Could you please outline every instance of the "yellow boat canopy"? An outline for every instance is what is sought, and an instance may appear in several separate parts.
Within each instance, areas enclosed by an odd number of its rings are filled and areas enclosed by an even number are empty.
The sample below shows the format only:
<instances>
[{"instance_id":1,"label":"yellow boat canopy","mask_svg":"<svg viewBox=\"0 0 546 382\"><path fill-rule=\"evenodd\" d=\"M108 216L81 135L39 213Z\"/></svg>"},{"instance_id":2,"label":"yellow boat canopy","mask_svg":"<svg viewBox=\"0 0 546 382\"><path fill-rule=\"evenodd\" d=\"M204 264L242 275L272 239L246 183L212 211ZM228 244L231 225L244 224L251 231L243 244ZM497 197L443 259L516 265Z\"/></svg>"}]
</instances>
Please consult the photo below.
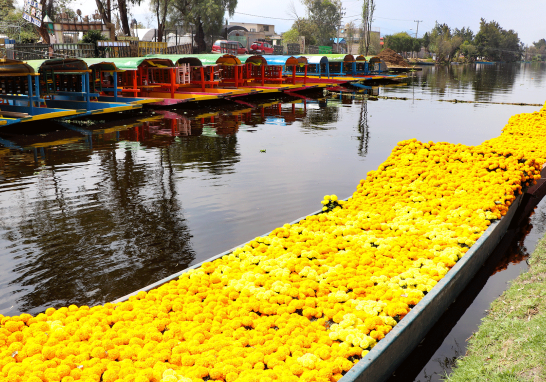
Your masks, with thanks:
<instances>
[{"instance_id":1,"label":"yellow boat canopy","mask_svg":"<svg viewBox=\"0 0 546 382\"><path fill-rule=\"evenodd\" d=\"M0 77L9 77L20 76L35 75L33 76L39 75L34 69L33 67L22 61L17 60L5 59L0 59Z\"/></svg>"},{"instance_id":2,"label":"yellow boat canopy","mask_svg":"<svg viewBox=\"0 0 546 382\"><path fill-rule=\"evenodd\" d=\"M226 65L231 66L240 65L242 64L240 60L235 56L227 54L226 54L217 59L216 63L220 65Z\"/></svg>"}]
</instances>

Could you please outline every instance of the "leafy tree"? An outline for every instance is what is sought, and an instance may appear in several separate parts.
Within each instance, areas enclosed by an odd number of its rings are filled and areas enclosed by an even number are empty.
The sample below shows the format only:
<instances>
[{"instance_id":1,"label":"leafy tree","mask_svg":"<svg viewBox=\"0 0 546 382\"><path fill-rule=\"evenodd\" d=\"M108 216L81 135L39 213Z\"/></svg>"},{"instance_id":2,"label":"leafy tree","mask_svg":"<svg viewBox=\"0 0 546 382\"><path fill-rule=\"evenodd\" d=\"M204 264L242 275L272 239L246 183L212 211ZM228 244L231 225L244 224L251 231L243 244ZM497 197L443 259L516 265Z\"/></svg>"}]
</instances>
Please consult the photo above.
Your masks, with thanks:
<instances>
[{"instance_id":1,"label":"leafy tree","mask_svg":"<svg viewBox=\"0 0 546 382\"><path fill-rule=\"evenodd\" d=\"M211 36L217 35L221 33L225 13L228 12L228 16L233 16L237 4L237 0L173 0L172 4L173 10L170 16L172 20L183 20L185 27L194 26L196 31L196 40L199 52L204 52L207 50L205 38Z\"/></svg>"},{"instance_id":2,"label":"leafy tree","mask_svg":"<svg viewBox=\"0 0 546 382\"><path fill-rule=\"evenodd\" d=\"M103 41L108 39L104 36L101 31L97 30L89 30L83 37L81 41L84 43L91 43L95 44L98 41Z\"/></svg>"},{"instance_id":3,"label":"leafy tree","mask_svg":"<svg viewBox=\"0 0 546 382\"><path fill-rule=\"evenodd\" d=\"M534 47L538 49L545 48L546 48L546 40L543 38L537 42L533 42Z\"/></svg>"},{"instance_id":4,"label":"leafy tree","mask_svg":"<svg viewBox=\"0 0 546 382\"><path fill-rule=\"evenodd\" d=\"M474 38L474 34L472 30L471 29L467 27L468 28L463 27L462 29L455 28L454 32L453 33L454 36L462 37L462 41L467 41L470 43L472 42Z\"/></svg>"},{"instance_id":5,"label":"leafy tree","mask_svg":"<svg viewBox=\"0 0 546 382\"><path fill-rule=\"evenodd\" d=\"M340 25L341 19L340 8L340 4L339 0L302 0L303 4L307 7L307 12L308 20L314 25L316 34L315 37L319 45L331 45L336 32L336 26Z\"/></svg>"},{"instance_id":6,"label":"leafy tree","mask_svg":"<svg viewBox=\"0 0 546 382\"><path fill-rule=\"evenodd\" d=\"M16 9L14 5L13 0L0 0L0 21L5 22L5 20L9 14L11 12Z\"/></svg>"},{"instance_id":7,"label":"leafy tree","mask_svg":"<svg viewBox=\"0 0 546 382\"><path fill-rule=\"evenodd\" d=\"M282 38L284 43L298 43L299 41L299 33L297 29L293 28L290 29L290 30L284 33L283 32Z\"/></svg>"},{"instance_id":8,"label":"leafy tree","mask_svg":"<svg viewBox=\"0 0 546 382\"><path fill-rule=\"evenodd\" d=\"M422 40L422 45L428 53L429 50L429 46L431 41L430 38L430 34L427 32L426 32L423 37Z\"/></svg>"},{"instance_id":9,"label":"leafy tree","mask_svg":"<svg viewBox=\"0 0 546 382\"><path fill-rule=\"evenodd\" d=\"M304 36L305 38L306 45L316 45L317 41L315 37L316 35L316 27L309 19L305 18L299 18L299 16L293 24L291 29L296 30L299 36Z\"/></svg>"},{"instance_id":10,"label":"leafy tree","mask_svg":"<svg viewBox=\"0 0 546 382\"><path fill-rule=\"evenodd\" d=\"M468 41L465 41L459 48L460 53L468 60L474 60L477 58L478 52L477 47Z\"/></svg>"},{"instance_id":11,"label":"leafy tree","mask_svg":"<svg viewBox=\"0 0 546 382\"><path fill-rule=\"evenodd\" d=\"M9 25L17 26L20 28L8 28L5 33L7 34L8 38L13 39L20 42L27 43L34 43L38 41L40 37L38 30L34 25L25 21L22 17L22 8L16 8L11 10L8 14L2 18L2 22L3 22Z\"/></svg>"},{"instance_id":12,"label":"leafy tree","mask_svg":"<svg viewBox=\"0 0 546 382\"><path fill-rule=\"evenodd\" d=\"M385 45L386 47L391 49L398 53L407 52L413 51L414 45L414 41L415 39L410 36L407 32L402 32L392 35L388 35L384 37Z\"/></svg>"},{"instance_id":13,"label":"leafy tree","mask_svg":"<svg viewBox=\"0 0 546 382\"><path fill-rule=\"evenodd\" d=\"M449 62L458 50L460 46L463 42L463 38L459 35L452 34L451 28L446 24L440 24L436 22L435 26L430 34L430 42L428 46L429 51L436 53L437 58L435 59L439 62Z\"/></svg>"},{"instance_id":14,"label":"leafy tree","mask_svg":"<svg viewBox=\"0 0 546 382\"><path fill-rule=\"evenodd\" d=\"M479 55L493 61L515 61L521 58L522 53L522 49L519 38L517 33L512 30L505 30L495 21L488 22L482 18L480 22L480 29L475 37L474 42L477 47Z\"/></svg>"}]
</instances>

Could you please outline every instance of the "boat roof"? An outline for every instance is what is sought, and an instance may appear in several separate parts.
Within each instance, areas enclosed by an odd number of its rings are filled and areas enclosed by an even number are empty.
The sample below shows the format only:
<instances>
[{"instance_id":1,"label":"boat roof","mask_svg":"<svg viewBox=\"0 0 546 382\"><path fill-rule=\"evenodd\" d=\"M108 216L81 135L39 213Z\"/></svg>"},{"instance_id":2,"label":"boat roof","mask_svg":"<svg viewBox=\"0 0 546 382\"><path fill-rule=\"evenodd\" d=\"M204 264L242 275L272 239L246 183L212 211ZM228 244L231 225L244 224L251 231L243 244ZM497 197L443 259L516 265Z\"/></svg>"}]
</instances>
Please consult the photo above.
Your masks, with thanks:
<instances>
[{"instance_id":1,"label":"boat roof","mask_svg":"<svg viewBox=\"0 0 546 382\"><path fill-rule=\"evenodd\" d=\"M331 62L353 62L355 61L355 57L351 54L309 54L305 56L323 56L327 57L328 61Z\"/></svg>"},{"instance_id":2,"label":"boat roof","mask_svg":"<svg viewBox=\"0 0 546 382\"><path fill-rule=\"evenodd\" d=\"M305 57L297 58L293 56L289 56L273 55L268 55L265 57L268 65L296 66L308 64L307 63L307 59L306 61Z\"/></svg>"},{"instance_id":3,"label":"boat roof","mask_svg":"<svg viewBox=\"0 0 546 382\"><path fill-rule=\"evenodd\" d=\"M129 57L127 58L113 58L107 59L107 61L114 64L118 69L125 70L135 70L144 63L146 63L151 66L162 67L174 67L173 61L168 58L163 57L159 58L153 57L135 57L133 58Z\"/></svg>"},{"instance_id":4,"label":"boat roof","mask_svg":"<svg viewBox=\"0 0 546 382\"><path fill-rule=\"evenodd\" d=\"M223 65L227 65L231 66L240 65L242 64L238 57L233 55L226 54L224 55L223 55L217 59L216 64Z\"/></svg>"},{"instance_id":5,"label":"boat roof","mask_svg":"<svg viewBox=\"0 0 546 382\"><path fill-rule=\"evenodd\" d=\"M324 55L303 55L299 57L304 57L308 60L308 64L328 64L329 62L328 57Z\"/></svg>"},{"instance_id":6,"label":"boat roof","mask_svg":"<svg viewBox=\"0 0 546 382\"><path fill-rule=\"evenodd\" d=\"M38 60L30 60L26 62L36 70L36 71L41 72L45 70L52 70L58 72L80 72L82 73L90 71L87 64L83 60L75 58L54 58L56 59Z\"/></svg>"},{"instance_id":7,"label":"boat roof","mask_svg":"<svg viewBox=\"0 0 546 382\"><path fill-rule=\"evenodd\" d=\"M259 55L242 55L244 56L239 56L239 59L246 64L251 63L249 64L258 65L267 65L268 61L263 56Z\"/></svg>"},{"instance_id":8,"label":"boat roof","mask_svg":"<svg viewBox=\"0 0 546 382\"><path fill-rule=\"evenodd\" d=\"M0 77L17 76L38 75L37 71L33 67L22 61L16 60L7 59L3 58L5 59L0 59Z\"/></svg>"},{"instance_id":9,"label":"boat roof","mask_svg":"<svg viewBox=\"0 0 546 382\"><path fill-rule=\"evenodd\" d=\"M83 59L87 64L89 68L94 69L100 69L101 71L114 72L124 72L124 70L118 68L116 64L109 59L95 58L83 58Z\"/></svg>"},{"instance_id":10,"label":"boat roof","mask_svg":"<svg viewBox=\"0 0 546 382\"><path fill-rule=\"evenodd\" d=\"M176 63L182 63L182 60L191 60L190 65L193 66L201 66L216 65L216 61L224 55L221 54L151 54L144 57L147 58L166 58L171 60ZM193 65L192 62L196 64L199 63L194 59L198 59L200 61L200 65Z\"/></svg>"},{"instance_id":11,"label":"boat roof","mask_svg":"<svg viewBox=\"0 0 546 382\"><path fill-rule=\"evenodd\" d=\"M367 61L366 57L362 55L359 55L354 59L358 62L365 62Z\"/></svg>"}]
</instances>

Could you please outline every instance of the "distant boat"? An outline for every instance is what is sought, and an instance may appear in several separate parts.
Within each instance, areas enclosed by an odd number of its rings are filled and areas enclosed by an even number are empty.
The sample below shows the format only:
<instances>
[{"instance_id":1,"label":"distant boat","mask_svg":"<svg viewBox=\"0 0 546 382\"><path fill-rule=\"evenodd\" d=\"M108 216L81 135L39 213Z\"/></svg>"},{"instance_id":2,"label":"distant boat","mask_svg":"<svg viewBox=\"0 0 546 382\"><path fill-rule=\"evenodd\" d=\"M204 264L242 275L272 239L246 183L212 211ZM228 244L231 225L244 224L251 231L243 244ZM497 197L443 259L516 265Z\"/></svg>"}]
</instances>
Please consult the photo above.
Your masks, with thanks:
<instances>
[{"instance_id":1,"label":"distant boat","mask_svg":"<svg viewBox=\"0 0 546 382\"><path fill-rule=\"evenodd\" d=\"M419 65L435 65L435 63L433 62L428 62L418 61L412 64Z\"/></svg>"},{"instance_id":2,"label":"distant boat","mask_svg":"<svg viewBox=\"0 0 546 382\"><path fill-rule=\"evenodd\" d=\"M495 62L479 61L474 62L477 64L484 64L491 65L495 64Z\"/></svg>"}]
</instances>

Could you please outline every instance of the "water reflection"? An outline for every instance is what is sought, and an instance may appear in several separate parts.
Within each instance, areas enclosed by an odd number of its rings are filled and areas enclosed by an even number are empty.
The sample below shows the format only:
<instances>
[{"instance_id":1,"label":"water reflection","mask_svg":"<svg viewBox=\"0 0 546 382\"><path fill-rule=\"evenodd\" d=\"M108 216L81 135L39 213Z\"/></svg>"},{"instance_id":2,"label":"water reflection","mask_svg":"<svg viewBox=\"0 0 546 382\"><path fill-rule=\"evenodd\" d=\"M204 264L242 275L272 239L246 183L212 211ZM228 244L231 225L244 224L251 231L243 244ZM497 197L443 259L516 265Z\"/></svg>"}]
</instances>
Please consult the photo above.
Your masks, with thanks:
<instances>
[{"instance_id":1,"label":"water reflection","mask_svg":"<svg viewBox=\"0 0 546 382\"><path fill-rule=\"evenodd\" d=\"M479 64L423 66L421 71L417 71L405 81L409 86L413 87L414 97L421 99L454 99L478 102L491 102L540 103L544 101L541 89L545 77L544 73L545 63L539 64L505 64L485 65ZM407 93L407 89L388 87L386 93Z\"/></svg>"},{"instance_id":2,"label":"water reflection","mask_svg":"<svg viewBox=\"0 0 546 382\"><path fill-rule=\"evenodd\" d=\"M41 167L32 182L18 192L3 191L10 201L4 200L2 211L1 239L6 245L1 254L4 271L12 271L2 278L0 312L12 314L21 311L36 313L51 305L84 304L92 305L109 300L134 289L135 280L147 284L187 266L195 258L190 242L190 234L182 213L173 180L174 169L170 151L162 149L143 161L139 154L139 145L113 144L123 138L123 142L153 141L157 146L162 146L162 139L146 139L141 133L147 122L126 130L97 134L90 133L84 141L88 147L80 150L81 143L73 143L73 150L57 150L56 144L46 147L39 160ZM36 158L29 151L17 157L22 167L32 168L28 164ZM66 170L63 165L68 163L72 169ZM15 296L17 307L11 308ZM77 165L78 152L82 163ZM20 177L29 174L19 172Z\"/></svg>"},{"instance_id":3,"label":"water reflection","mask_svg":"<svg viewBox=\"0 0 546 382\"><path fill-rule=\"evenodd\" d=\"M0 150L0 212L4 218L0 224L0 260L4 266L0 272L0 312L4 314L37 313L49 306L92 305L112 300L189 266L197 256L191 242L192 235L185 217L177 187L181 184L178 175L189 169L218 176L233 173L241 158L237 133L269 124L291 125L296 122L309 125L335 122L338 110L310 117L309 108L317 107L318 101L308 98L291 98L290 102L266 101L253 105L240 103L214 110L159 110L150 115L140 115L122 120L111 118L87 122L53 123L44 126L28 125L0 132L3 145L12 148Z\"/></svg>"}]
</instances>

